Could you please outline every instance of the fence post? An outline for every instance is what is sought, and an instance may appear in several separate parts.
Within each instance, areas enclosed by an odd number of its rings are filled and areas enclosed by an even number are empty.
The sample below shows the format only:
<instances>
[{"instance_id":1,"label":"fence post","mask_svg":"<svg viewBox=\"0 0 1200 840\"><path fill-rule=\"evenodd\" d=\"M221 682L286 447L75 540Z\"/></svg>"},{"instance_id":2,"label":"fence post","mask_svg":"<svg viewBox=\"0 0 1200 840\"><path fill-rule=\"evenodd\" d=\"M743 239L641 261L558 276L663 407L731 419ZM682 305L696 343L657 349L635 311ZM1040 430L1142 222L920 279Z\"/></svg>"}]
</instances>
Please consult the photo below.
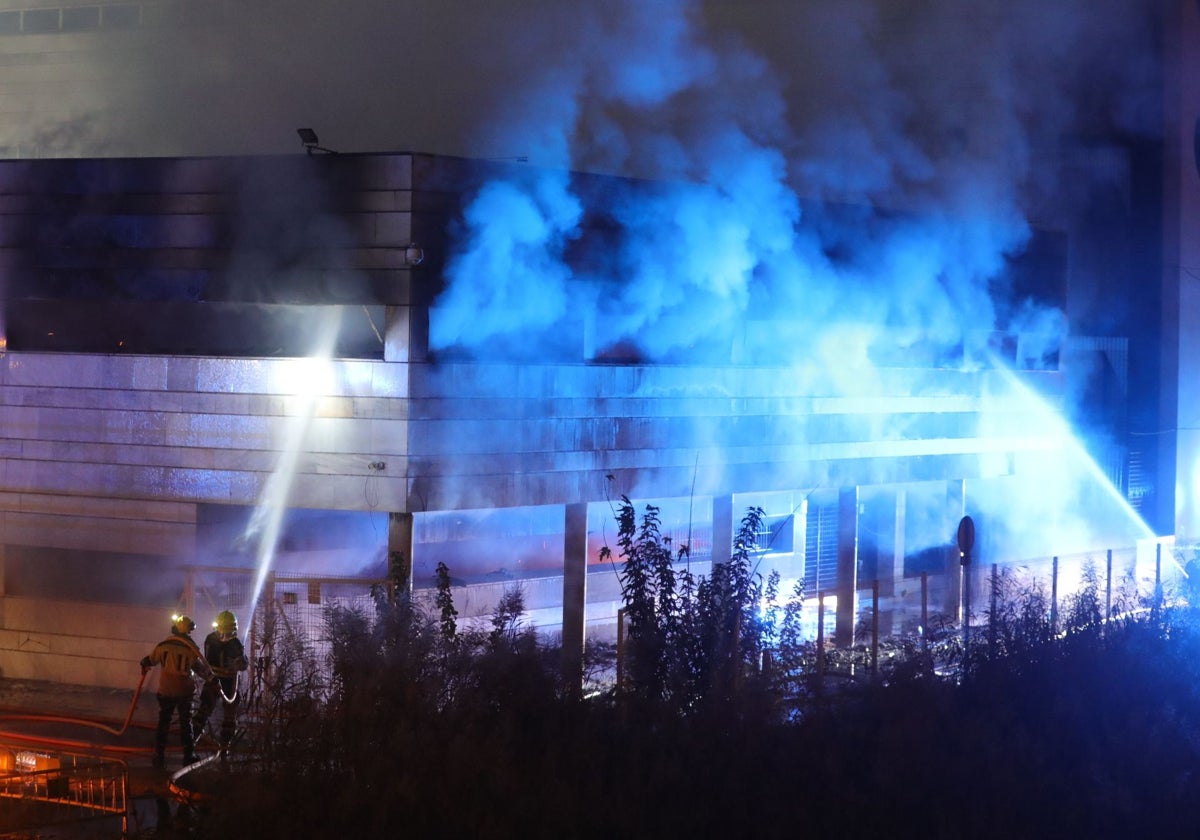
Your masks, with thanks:
<instances>
[{"instance_id":1,"label":"fence post","mask_svg":"<svg viewBox=\"0 0 1200 840\"><path fill-rule=\"evenodd\" d=\"M1160 614L1162 606L1163 592L1162 593L1161 570L1162 542L1156 542L1155 573L1154 605L1156 616Z\"/></svg>"},{"instance_id":2,"label":"fence post","mask_svg":"<svg viewBox=\"0 0 1200 840\"><path fill-rule=\"evenodd\" d=\"M927 639L928 633L928 573L923 571L921 574L921 645L922 651L928 650L928 643Z\"/></svg>"},{"instance_id":3,"label":"fence post","mask_svg":"<svg viewBox=\"0 0 1200 840\"><path fill-rule=\"evenodd\" d=\"M1105 619L1106 623L1111 620L1112 579L1112 562L1113 552L1111 548L1106 552L1106 589L1105 612Z\"/></svg>"},{"instance_id":4,"label":"fence post","mask_svg":"<svg viewBox=\"0 0 1200 840\"><path fill-rule=\"evenodd\" d=\"M1057 634L1057 600L1058 578L1058 566L1059 560L1058 556L1054 556L1052 560L1052 582L1050 612L1050 634L1053 639Z\"/></svg>"},{"instance_id":5,"label":"fence post","mask_svg":"<svg viewBox=\"0 0 1200 840\"><path fill-rule=\"evenodd\" d=\"M872 616L872 642L871 646L872 654L872 671L873 675L878 675L879 633L879 582L876 578L872 583L872 595L873 599Z\"/></svg>"},{"instance_id":6,"label":"fence post","mask_svg":"<svg viewBox=\"0 0 1200 840\"><path fill-rule=\"evenodd\" d=\"M995 643L997 602L998 594L998 563L993 563L992 567L990 601L989 624L989 645L990 655L995 655Z\"/></svg>"},{"instance_id":7,"label":"fence post","mask_svg":"<svg viewBox=\"0 0 1200 840\"><path fill-rule=\"evenodd\" d=\"M625 677L626 637L626 608L622 607L617 610L617 639L616 684L618 691L624 689Z\"/></svg>"},{"instance_id":8,"label":"fence post","mask_svg":"<svg viewBox=\"0 0 1200 840\"><path fill-rule=\"evenodd\" d=\"M825 665L825 649L824 614L825 613L824 602L825 592L818 592L818 601L817 638L817 666L818 684L822 685Z\"/></svg>"}]
</instances>

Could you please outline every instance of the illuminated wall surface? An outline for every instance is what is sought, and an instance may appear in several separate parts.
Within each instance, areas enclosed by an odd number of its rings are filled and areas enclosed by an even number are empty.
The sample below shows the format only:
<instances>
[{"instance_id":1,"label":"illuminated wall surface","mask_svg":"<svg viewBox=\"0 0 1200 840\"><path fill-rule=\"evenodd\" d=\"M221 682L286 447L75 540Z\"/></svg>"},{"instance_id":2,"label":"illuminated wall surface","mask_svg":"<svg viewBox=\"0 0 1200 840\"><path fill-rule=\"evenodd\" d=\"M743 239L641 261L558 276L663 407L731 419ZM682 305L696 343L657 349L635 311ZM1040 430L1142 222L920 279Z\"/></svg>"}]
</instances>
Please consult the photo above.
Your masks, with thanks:
<instances>
[{"instance_id":1,"label":"illuminated wall surface","mask_svg":"<svg viewBox=\"0 0 1200 840\"><path fill-rule=\"evenodd\" d=\"M124 687L197 567L379 577L395 553L411 558L413 587L427 591L438 561L450 566L462 615L485 615L508 584L523 582L532 621L610 630L620 590L598 549L615 544L614 500L660 506L665 530L702 565L723 555L746 507L765 508L764 567L836 596L839 630L854 617L854 595L880 580L886 598L929 572L939 579L938 609L956 610L954 533L963 513L975 519L981 564L1127 548L1146 536L1200 533L1200 405L1195 390L1197 176L1193 112L1200 90L1195 3L1171 10L1165 80L1150 70L1162 57L1133 50L1144 20L1134 2L1092 16L1086 3L938 17L929 4L877 3L877 33L826 4L702 3L707 26L737 28L762 54L702 31L679 4L597 3L582 26L565 4L543 2L533 15L482 4L465 27L431 0L400 17L389 3L288 3L194 0L79 3L0 0L0 497L0 673ZM316 113L363 149L447 149L477 158L409 154L304 154L287 115ZM638 182L577 171L645 174ZM801 56L798 76L774 65Z\"/></svg>"},{"instance_id":2,"label":"illuminated wall surface","mask_svg":"<svg viewBox=\"0 0 1200 840\"><path fill-rule=\"evenodd\" d=\"M107 659L72 678L125 684L124 668L176 602L184 565L253 567L266 550L279 570L342 575L383 574L388 550L411 550L415 587L427 587L439 559L449 564L464 605L496 596L498 584L524 579L534 615L552 616L563 595L564 506L586 504L590 616L611 616L617 595L611 568L597 562L598 548L615 540L611 501L623 495L662 506L665 529L703 561L719 555L747 505L764 506L771 552L786 575L832 590L846 562L862 580L945 572L956 523L968 511L978 522L981 556L989 562L1129 545L1150 534L1124 497L1120 446L1099 464L1064 416L1068 394L1098 380L1109 411L1124 409L1127 342L945 324L879 326L854 311L790 312L765 299L745 317L714 319L686 340L645 342L623 320L633 303L620 301L619 271L635 271L597 195L625 201L654 186L581 175L573 188L591 208L553 270L570 271L560 304L534 319L516 281L512 299L458 312L472 262L520 244L468 239L452 221L474 212L490 184L527 184L532 170L420 155L298 155L272 158L15 161L0 163L0 230L6 350L0 357L0 518L6 574L0 640L8 673L55 676L72 673L74 648L105 627ZM412 542L397 547L389 519L412 514ZM1065 265L1050 260L1049 290L1063 287Z\"/></svg>"}]
</instances>

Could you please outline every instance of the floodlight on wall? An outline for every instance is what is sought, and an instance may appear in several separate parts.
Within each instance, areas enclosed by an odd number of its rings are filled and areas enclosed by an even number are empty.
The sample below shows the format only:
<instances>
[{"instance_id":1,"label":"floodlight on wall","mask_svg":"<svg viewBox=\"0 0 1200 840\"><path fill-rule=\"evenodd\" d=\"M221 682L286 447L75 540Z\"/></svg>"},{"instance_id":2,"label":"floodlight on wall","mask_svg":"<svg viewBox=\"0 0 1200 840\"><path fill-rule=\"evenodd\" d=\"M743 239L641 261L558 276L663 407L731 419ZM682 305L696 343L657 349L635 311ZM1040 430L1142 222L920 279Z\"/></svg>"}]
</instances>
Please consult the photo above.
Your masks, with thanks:
<instances>
[{"instance_id":1,"label":"floodlight on wall","mask_svg":"<svg viewBox=\"0 0 1200 840\"><path fill-rule=\"evenodd\" d=\"M419 265L423 262L425 255L422 248L414 242L409 244L405 249L404 254L404 260L406 265L410 267Z\"/></svg>"},{"instance_id":2,"label":"floodlight on wall","mask_svg":"<svg viewBox=\"0 0 1200 840\"><path fill-rule=\"evenodd\" d=\"M297 131L303 146L309 156L315 151L330 154L336 154L336 151L320 146L318 137L315 131L310 128L299 128Z\"/></svg>"}]
</instances>

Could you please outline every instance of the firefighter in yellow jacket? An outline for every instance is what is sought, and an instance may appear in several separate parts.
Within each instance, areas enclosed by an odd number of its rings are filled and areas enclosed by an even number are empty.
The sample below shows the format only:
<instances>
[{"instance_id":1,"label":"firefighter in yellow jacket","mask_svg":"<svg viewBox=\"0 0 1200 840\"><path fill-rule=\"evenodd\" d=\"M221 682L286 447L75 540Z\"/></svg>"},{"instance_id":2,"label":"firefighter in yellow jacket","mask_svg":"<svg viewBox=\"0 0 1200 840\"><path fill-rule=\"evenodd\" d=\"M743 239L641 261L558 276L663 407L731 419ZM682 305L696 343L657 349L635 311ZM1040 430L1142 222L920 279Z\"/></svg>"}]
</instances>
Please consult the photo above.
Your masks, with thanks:
<instances>
[{"instance_id":1,"label":"firefighter in yellow jacket","mask_svg":"<svg viewBox=\"0 0 1200 840\"><path fill-rule=\"evenodd\" d=\"M159 713L155 742L154 767L165 768L165 749L172 717L178 716L183 754L183 765L189 765L196 760L191 716L196 676L207 682L213 678L212 671L190 634L196 623L187 615L173 616L169 636L158 644L140 663L144 673L156 665L162 668L157 694Z\"/></svg>"}]
</instances>

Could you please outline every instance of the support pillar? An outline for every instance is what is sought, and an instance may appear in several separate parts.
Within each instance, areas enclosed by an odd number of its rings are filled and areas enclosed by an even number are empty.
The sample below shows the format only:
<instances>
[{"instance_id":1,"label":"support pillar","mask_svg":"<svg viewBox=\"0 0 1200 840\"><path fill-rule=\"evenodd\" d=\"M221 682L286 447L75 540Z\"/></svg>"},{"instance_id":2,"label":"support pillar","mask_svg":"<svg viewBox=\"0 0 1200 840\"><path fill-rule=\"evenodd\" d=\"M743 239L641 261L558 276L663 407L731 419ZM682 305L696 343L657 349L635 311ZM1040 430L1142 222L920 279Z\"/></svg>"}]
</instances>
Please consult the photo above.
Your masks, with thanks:
<instances>
[{"instance_id":1,"label":"support pillar","mask_svg":"<svg viewBox=\"0 0 1200 840\"><path fill-rule=\"evenodd\" d=\"M390 512L389 516L388 539L388 573L396 590L394 594L398 597L411 595L413 590L413 565L414 521L412 512Z\"/></svg>"},{"instance_id":2,"label":"support pillar","mask_svg":"<svg viewBox=\"0 0 1200 840\"><path fill-rule=\"evenodd\" d=\"M382 333L384 345L384 360L388 362L422 362L428 359L428 312L421 308L409 306L386 306L385 311L385 322Z\"/></svg>"},{"instance_id":3,"label":"support pillar","mask_svg":"<svg viewBox=\"0 0 1200 840\"><path fill-rule=\"evenodd\" d=\"M876 577L879 583L879 596L881 601L889 604L893 602L897 577L903 576L903 567L905 535L906 492L903 488L882 493L879 502L877 557L876 564ZM880 611L880 633L885 636L892 635L896 610L890 607Z\"/></svg>"},{"instance_id":4,"label":"support pillar","mask_svg":"<svg viewBox=\"0 0 1200 840\"><path fill-rule=\"evenodd\" d=\"M837 576L836 593L837 599L834 643L836 647L847 648L853 645L857 610L856 597L857 585L858 487L839 489L838 507Z\"/></svg>"},{"instance_id":5,"label":"support pillar","mask_svg":"<svg viewBox=\"0 0 1200 840\"><path fill-rule=\"evenodd\" d=\"M573 503L564 506L563 586L562 625L562 675L569 693L582 694L583 656L586 639L587 520L588 503Z\"/></svg>"},{"instance_id":6,"label":"support pillar","mask_svg":"<svg viewBox=\"0 0 1200 840\"><path fill-rule=\"evenodd\" d=\"M726 563L730 560L732 553L733 527L733 498L731 494L715 495L712 500L712 563L714 568L718 565Z\"/></svg>"}]
</instances>

